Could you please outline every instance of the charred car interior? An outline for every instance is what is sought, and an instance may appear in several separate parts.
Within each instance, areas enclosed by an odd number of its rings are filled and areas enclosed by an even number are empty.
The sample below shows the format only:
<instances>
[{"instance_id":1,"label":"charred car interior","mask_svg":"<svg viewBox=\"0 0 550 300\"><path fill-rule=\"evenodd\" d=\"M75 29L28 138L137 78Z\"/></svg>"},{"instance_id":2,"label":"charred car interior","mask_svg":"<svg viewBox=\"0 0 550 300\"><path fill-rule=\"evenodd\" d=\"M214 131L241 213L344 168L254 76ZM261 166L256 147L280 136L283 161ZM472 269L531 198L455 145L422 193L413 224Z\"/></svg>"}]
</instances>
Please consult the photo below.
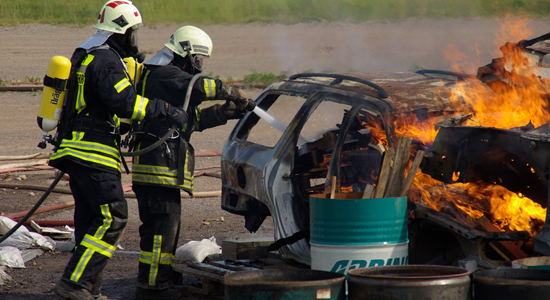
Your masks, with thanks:
<instances>
[{"instance_id":1,"label":"charred car interior","mask_svg":"<svg viewBox=\"0 0 550 300\"><path fill-rule=\"evenodd\" d=\"M456 265L460 259L473 259L480 267L489 268L506 265L510 260L539 254L550 255L550 228L546 214L550 157L550 133L546 90L538 90L531 95L537 99L526 98L525 85L541 86L544 79L533 75L535 83L526 83L524 75L505 68L511 55L503 49L504 57L480 69L478 76L435 70L422 70L412 73L297 74L266 88L255 101L259 109L268 113L275 120L263 119L251 111L236 125L225 146L222 155L222 208L232 213L244 215L246 228L253 233L258 229L267 216L272 215L281 256L309 265L309 196L334 190L338 193L363 192L367 185L376 185L383 154L402 135L414 138L410 151L413 159L420 149L425 152L420 168L408 193L409 219L409 263ZM529 55L534 68L538 68L546 53L512 46L513 55ZM515 75L522 76L522 81L514 80Z\"/></svg>"}]
</instances>

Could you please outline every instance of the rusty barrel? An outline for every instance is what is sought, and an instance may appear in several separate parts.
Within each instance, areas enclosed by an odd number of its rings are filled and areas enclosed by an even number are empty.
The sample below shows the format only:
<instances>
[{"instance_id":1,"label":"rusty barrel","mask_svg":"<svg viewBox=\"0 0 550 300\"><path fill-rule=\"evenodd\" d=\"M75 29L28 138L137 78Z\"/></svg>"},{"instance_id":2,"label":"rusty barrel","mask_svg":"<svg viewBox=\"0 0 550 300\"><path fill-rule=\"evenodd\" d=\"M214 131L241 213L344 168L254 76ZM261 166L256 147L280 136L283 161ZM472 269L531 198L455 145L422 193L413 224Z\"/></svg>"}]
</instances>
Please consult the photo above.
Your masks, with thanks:
<instances>
[{"instance_id":1,"label":"rusty barrel","mask_svg":"<svg viewBox=\"0 0 550 300\"><path fill-rule=\"evenodd\" d=\"M499 269L474 272L472 276L474 300L488 300L497 299L501 300L534 299L550 299L550 271L546 270L528 269L513 269L508 268L504 269Z\"/></svg>"},{"instance_id":2,"label":"rusty barrel","mask_svg":"<svg viewBox=\"0 0 550 300\"><path fill-rule=\"evenodd\" d=\"M463 268L448 266L424 265L404 265L400 266L387 266L356 269L348 271L348 294L349 300L431 300L435 299L442 300L464 300L469 299L470 283L469 271Z\"/></svg>"},{"instance_id":3,"label":"rusty barrel","mask_svg":"<svg viewBox=\"0 0 550 300\"><path fill-rule=\"evenodd\" d=\"M362 193L348 193L346 194L336 194L333 200L327 194L319 194L310 196L310 229L311 269L329 271L344 274L349 270L356 268L392 265L408 265L407 197L371 199L362 199Z\"/></svg>"},{"instance_id":4,"label":"rusty barrel","mask_svg":"<svg viewBox=\"0 0 550 300\"><path fill-rule=\"evenodd\" d=\"M293 270L264 270L242 271L231 273L224 276L224 300L271 300L296 299L307 300L320 299L345 300L345 275L328 272L302 269L297 269Z\"/></svg>"}]
</instances>

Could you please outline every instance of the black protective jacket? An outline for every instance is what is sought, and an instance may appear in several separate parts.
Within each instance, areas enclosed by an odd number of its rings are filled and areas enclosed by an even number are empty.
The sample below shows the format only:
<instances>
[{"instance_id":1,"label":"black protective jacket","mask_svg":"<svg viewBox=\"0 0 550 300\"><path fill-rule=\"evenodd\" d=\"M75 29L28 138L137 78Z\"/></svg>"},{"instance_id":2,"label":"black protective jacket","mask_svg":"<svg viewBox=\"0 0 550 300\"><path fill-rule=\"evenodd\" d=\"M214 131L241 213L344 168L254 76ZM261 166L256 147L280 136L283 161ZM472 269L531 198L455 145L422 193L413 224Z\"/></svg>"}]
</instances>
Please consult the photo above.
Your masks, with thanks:
<instances>
[{"instance_id":1,"label":"black protective jacket","mask_svg":"<svg viewBox=\"0 0 550 300\"><path fill-rule=\"evenodd\" d=\"M117 53L107 45L87 51L88 52L80 65L76 67L76 74L72 74L76 79L74 98L66 100L66 111L74 111L76 115L73 119L64 121L63 129L58 129L60 142L51 156L49 165L64 171L63 162L67 160L95 169L116 173L120 173L121 159L119 148L119 135L120 118L136 120L154 119L166 114L162 109L162 101L142 97L136 93L130 81L124 63ZM76 51L85 51L80 48Z\"/></svg>"},{"instance_id":2,"label":"black protective jacket","mask_svg":"<svg viewBox=\"0 0 550 300\"><path fill-rule=\"evenodd\" d=\"M133 183L140 184L173 187L182 188L192 195L194 182L194 151L189 142L190 135L195 130L199 131L220 125L226 124L227 120L224 114L219 111L219 103L205 109L197 107L202 101L215 99L219 95L223 83L219 80L206 78L201 78L195 82L187 110L188 116L188 123L162 145L152 151L134 158L132 169L132 177ZM177 107L182 107L189 84L193 76L177 66L171 64L162 66L145 65L144 72L137 86L138 93L146 97L160 98ZM134 143L136 152L154 143L168 131L172 125L168 119L159 119L143 122L139 125Z\"/></svg>"}]
</instances>

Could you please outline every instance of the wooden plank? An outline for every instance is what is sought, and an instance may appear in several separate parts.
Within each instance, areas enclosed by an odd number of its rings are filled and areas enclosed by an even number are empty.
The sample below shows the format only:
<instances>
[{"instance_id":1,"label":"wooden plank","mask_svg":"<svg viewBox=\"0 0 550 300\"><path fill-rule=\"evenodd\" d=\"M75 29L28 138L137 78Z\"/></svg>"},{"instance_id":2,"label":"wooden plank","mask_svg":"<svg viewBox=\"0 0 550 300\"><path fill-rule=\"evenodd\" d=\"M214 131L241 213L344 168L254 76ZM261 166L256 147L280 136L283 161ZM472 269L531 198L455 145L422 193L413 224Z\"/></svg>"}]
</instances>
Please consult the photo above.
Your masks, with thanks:
<instances>
[{"instance_id":1,"label":"wooden plank","mask_svg":"<svg viewBox=\"0 0 550 300\"><path fill-rule=\"evenodd\" d=\"M336 188L337 178L338 177L334 176L332 182L331 190L330 195L330 199L334 199L335 195Z\"/></svg>"},{"instance_id":2,"label":"wooden plank","mask_svg":"<svg viewBox=\"0 0 550 300\"><path fill-rule=\"evenodd\" d=\"M47 165L49 160L47 159L41 159L37 160L24 162L14 163L2 165L0 166L0 170L10 169L13 168L27 167L38 166Z\"/></svg>"},{"instance_id":3,"label":"wooden plank","mask_svg":"<svg viewBox=\"0 0 550 300\"><path fill-rule=\"evenodd\" d=\"M0 161L11 160L19 160L34 159L49 158L51 154L47 153L35 153L35 154L23 156L0 156Z\"/></svg>"},{"instance_id":4,"label":"wooden plank","mask_svg":"<svg viewBox=\"0 0 550 300\"><path fill-rule=\"evenodd\" d=\"M385 151L382 161L378 178L377 183L374 194L372 198L383 198L385 193L387 184L391 169L391 163L393 158L394 150L393 148L389 148L389 149Z\"/></svg>"},{"instance_id":5,"label":"wooden plank","mask_svg":"<svg viewBox=\"0 0 550 300\"><path fill-rule=\"evenodd\" d=\"M214 294L223 295L223 290L224 276L197 269L191 268L187 266L178 264L174 264L172 269L176 272L200 278L202 282L202 287L200 288L195 286L185 285L191 293L211 296Z\"/></svg>"},{"instance_id":6,"label":"wooden plank","mask_svg":"<svg viewBox=\"0 0 550 300\"><path fill-rule=\"evenodd\" d=\"M412 142L412 138L407 136L401 135L398 140L397 147L394 157L392 170L390 174L390 178L384 196L387 198L396 197L400 195L401 190L404 179L404 173L409 159L410 153L410 146Z\"/></svg>"},{"instance_id":7,"label":"wooden plank","mask_svg":"<svg viewBox=\"0 0 550 300\"><path fill-rule=\"evenodd\" d=\"M399 196L402 197L407 196L408 192L420 165L424 156L424 152L423 150L419 150L416 155L408 174L403 185Z\"/></svg>"},{"instance_id":8,"label":"wooden plank","mask_svg":"<svg viewBox=\"0 0 550 300\"><path fill-rule=\"evenodd\" d=\"M488 244L503 258L508 261L519 259L527 257L524 251L523 251L512 241L493 241ZM489 232L501 232L486 216L483 216L478 219L477 223L476 228L482 230Z\"/></svg>"},{"instance_id":9,"label":"wooden plank","mask_svg":"<svg viewBox=\"0 0 550 300\"><path fill-rule=\"evenodd\" d=\"M373 195L375 190L375 186L370 184L367 184L363 193L363 199L368 199L372 198Z\"/></svg>"},{"instance_id":10,"label":"wooden plank","mask_svg":"<svg viewBox=\"0 0 550 300\"><path fill-rule=\"evenodd\" d=\"M267 248L275 241L272 239L262 239L264 240L256 239L255 240L249 239L243 240L222 240L222 260L235 260L253 258L257 259L262 258L267 256Z\"/></svg>"},{"instance_id":11,"label":"wooden plank","mask_svg":"<svg viewBox=\"0 0 550 300\"><path fill-rule=\"evenodd\" d=\"M210 261L209 264L223 268L235 271L254 270L258 270L260 269L256 267L246 266L248 265L234 263L230 261Z\"/></svg>"},{"instance_id":12,"label":"wooden plank","mask_svg":"<svg viewBox=\"0 0 550 300\"><path fill-rule=\"evenodd\" d=\"M206 295L218 294L223 293L223 286L224 278L223 276L195 269L182 265L175 264L173 267L173 271L180 273L200 278L202 282L202 287L200 288L195 286L185 285L191 293Z\"/></svg>"},{"instance_id":13,"label":"wooden plank","mask_svg":"<svg viewBox=\"0 0 550 300\"><path fill-rule=\"evenodd\" d=\"M201 270L196 269L188 267L188 266L178 264L174 264L173 269L174 271L193 276L198 277L202 279L210 280L216 282L223 283L224 281L224 277L223 275L215 274Z\"/></svg>"},{"instance_id":14,"label":"wooden plank","mask_svg":"<svg viewBox=\"0 0 550 300\"><path fill-rule=\"evenodd\" d=\"M191 268L207 272L212 273L223 276L223 275L235 272L232 270L226 269L208 264L204 263L186 263L187 266Z\"/></svg>"}]
</instances>

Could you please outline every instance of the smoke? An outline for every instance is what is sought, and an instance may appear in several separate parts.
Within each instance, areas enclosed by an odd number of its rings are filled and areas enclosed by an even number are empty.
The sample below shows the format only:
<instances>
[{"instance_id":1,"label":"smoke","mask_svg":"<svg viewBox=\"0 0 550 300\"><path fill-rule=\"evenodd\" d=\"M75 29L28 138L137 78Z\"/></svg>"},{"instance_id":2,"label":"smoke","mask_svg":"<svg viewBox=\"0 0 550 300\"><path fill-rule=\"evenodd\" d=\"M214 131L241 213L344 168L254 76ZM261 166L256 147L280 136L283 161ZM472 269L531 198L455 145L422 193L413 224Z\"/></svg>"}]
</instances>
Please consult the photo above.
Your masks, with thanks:
<instances>
[{"instance_id":1,"label":"smoke","mask_svg":"<svg viewBox=\"0 0 550 300\"><path fill-rule=\"evenodd\" d=\"M498 23L494 20L477 18L466 20L432 20L412 19L394 23L378 23L372 22L350 23L343 22L335 23L312 23L289 25L269 25L269 39L277 65L276 69L290 73L307 71L326 72L393 72L408 71L413 65L429 69L452 70L451 62L445 57L445 49L450 45L455 45L464 55L463 59L472 61L477 66L490 62L494 45L495 35L498 31Z\"/></svg>"}]
</instances>

